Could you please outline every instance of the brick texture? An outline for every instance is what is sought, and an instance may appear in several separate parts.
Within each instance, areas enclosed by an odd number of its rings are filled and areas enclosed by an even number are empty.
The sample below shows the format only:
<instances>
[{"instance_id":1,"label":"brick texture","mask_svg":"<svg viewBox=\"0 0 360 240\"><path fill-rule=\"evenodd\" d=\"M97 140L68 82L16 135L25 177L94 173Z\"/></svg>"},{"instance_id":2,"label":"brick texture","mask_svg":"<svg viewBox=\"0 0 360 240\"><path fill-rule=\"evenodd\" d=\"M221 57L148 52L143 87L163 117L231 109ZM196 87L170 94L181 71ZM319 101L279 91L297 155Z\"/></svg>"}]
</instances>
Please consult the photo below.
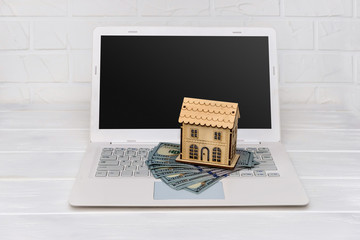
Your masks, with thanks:
<instances>
[{"instance_id":1,"label":"brick texture","mask_svg":"<svg viewBox=\"0 0 360 240\"><path fill-rule=\"evenodd\" d=\"M266 16L280 16L280 5L279 0L214 0L215 11L217 15L245 15Z\"/></svg>"},{"instance_id":2,"label":"brick texture","mask_svg":"<svg viewBox=\"0 0 360 240\"><path fill-rule=\"evenodd\" d=\"M210 2L207 0L144 0L143 3L140 14L144 16L210 16Z\"/></svg>"},{"instance_id":3,"label":"brick texture","mask_svg":"<svg viewBox=\"0 0 360 240\"><path fill-rule=\"evenodd\" d=\"M333 16L352 17L352 9L353 1L351 0L293 0L285 0L285 11L287 16Z\"/></svg>"},{"instance_id":4,"label":"brick texture","mask_svg":"<svg viewBox=\"0 0 360 240\"><path fill-rule=\"evenodd\" d=\"M282 105L298 103L307 104L326 104L351 105L360 110L359 96L360 92L360 0L185 0L15 0L0 0L0 103L47 103L86 102L90 101L92 53L92 33L95 28L101 26L188 26L211 27L271 27L277 32L280 88L280 101Z\"/></svg>"},{"instance_id":5,"label":"brick texture","mask_svg":"<svg viewBox=\"0 0 360 240\"><path fill-rule=\"evenodd\" d=\"M15 16L13 17L21 16L35 16L33 17L42 16L66 16L67 12L67 0L0 0L0 16Z\"/></svg>"}]
</instances>

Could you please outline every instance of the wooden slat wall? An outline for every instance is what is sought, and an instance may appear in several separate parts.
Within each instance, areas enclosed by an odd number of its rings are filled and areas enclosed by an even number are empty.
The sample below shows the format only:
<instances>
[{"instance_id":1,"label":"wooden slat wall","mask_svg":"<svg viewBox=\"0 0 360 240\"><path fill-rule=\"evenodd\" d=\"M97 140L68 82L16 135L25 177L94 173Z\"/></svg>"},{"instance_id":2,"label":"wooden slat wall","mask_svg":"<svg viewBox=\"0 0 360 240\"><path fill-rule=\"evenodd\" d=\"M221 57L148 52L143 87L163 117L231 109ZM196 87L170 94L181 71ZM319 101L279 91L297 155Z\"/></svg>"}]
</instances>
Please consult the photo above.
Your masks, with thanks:
<instances>
[{"instance_id":1,"label":"wooden slat wall","mask_svg":"<svg viewBox=\"0 0 360 240\"><path fill-rule=\"evenodd\" d=\"M0 108L0 232L3 239L62 239L66 238L79 239L86 237L94 239L105 238L134 239L139 235L138 230L150 233L147 239L179 239L190 238L205 239L219 237L230 239L238 239L245 237L276 239L357 239L360 235L360 118L354 113L346 111L336 112L304 111L282 111L282 138L297 171L311 200L311 204L306 207L222 208L138 208L73 208L68 205L67 200L89 138L89 113L84 106L66 111L63 107L51 110L37 109L29 109L25 107L18 109Z\"/></svg>"}]
</instances>

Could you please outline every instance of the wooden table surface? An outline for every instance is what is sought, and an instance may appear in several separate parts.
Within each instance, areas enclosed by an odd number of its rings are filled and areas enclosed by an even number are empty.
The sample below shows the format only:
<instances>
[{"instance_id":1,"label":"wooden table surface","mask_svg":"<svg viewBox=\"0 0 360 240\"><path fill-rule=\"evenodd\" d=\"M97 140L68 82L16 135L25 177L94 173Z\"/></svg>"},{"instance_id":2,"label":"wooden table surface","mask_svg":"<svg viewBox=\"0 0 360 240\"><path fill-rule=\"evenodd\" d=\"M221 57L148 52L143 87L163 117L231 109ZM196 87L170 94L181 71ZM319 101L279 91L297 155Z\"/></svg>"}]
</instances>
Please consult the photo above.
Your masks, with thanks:
<instances>
[{"instance_id":1,"label":"wooden table surface","mask_svg":"<svg viewBox=\"0 0 360 240\"><path fill-rule=\"evenodd\" d=\"M360 239L360 116L354 111L342 109L335 110L319 108L282 108L281 115L282 139L300 178L309 196L311 203L307 207L219 208L73 208L66 203L89 138L89 107L85 105L1 105L0 110L0 239L166 239L331 239Z\"/></svg>"}]
</instances>

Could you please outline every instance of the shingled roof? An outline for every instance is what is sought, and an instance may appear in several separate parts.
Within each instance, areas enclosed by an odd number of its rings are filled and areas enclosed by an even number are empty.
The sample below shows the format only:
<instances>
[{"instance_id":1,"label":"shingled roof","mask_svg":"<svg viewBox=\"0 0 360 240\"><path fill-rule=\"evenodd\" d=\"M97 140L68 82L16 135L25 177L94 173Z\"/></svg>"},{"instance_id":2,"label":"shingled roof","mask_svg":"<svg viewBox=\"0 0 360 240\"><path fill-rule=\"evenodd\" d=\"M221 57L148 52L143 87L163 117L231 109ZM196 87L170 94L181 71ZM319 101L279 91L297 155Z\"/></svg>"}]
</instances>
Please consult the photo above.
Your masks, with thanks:
<instances>
[{"instance_id":1,"label":"shingled roof","mask_svg":"<svg viewBox=\"0 0 360 240\"><path fill-rule=\"evenodd\" d=\"M192 124L204 126L208 126L215 127L232 129L240 116L238 105L237 103L207 100L192 98L185 97L182 106L179 118L179 123Z\"/></svg>"}]
</instances>

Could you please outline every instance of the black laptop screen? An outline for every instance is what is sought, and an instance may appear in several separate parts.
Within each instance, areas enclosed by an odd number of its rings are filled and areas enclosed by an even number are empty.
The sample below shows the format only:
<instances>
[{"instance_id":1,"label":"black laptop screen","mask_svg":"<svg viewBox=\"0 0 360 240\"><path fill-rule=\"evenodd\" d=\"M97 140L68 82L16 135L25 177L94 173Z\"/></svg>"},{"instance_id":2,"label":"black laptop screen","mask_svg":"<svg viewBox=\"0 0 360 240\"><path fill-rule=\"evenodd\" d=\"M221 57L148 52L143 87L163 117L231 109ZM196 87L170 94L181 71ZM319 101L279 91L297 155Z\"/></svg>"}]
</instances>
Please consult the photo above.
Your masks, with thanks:
<instances>
[{"instance_id":1,"label":"black laptop screen","mask_svg":"<svg viewBox=\"0 0 360 240\"><path fill-rule=\"evenodd\" d=\"M188 97L222 101L238 102L240 111L239 128L248 129L271 129L269 57L268 37L196 36L101 36L100 80L100 106L99 129L128 129L179 128L178 119L183 97Z\"/></svg>"}]
</instances>

